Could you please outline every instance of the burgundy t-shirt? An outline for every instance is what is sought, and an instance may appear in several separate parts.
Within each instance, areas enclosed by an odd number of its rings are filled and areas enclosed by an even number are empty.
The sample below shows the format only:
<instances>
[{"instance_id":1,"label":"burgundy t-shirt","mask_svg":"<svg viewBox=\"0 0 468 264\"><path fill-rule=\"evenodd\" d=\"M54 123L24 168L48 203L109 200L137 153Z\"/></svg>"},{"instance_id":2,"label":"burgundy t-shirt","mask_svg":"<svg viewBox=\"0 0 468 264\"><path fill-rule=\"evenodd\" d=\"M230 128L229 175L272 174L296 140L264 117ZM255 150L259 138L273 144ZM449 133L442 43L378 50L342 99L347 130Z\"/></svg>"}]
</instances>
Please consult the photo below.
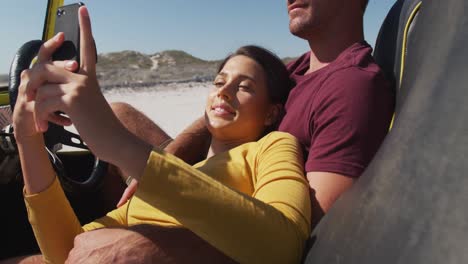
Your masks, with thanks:
<instances>
[{"instance_id":1,"label":"burgundy t-shirt","mask_svg":"<svg viewBox=\"0 0 468 264\"><path fill-rule=\"evenodd\" d=\"M322 69L305 75L305 72L309 69L310 53L305 54L287 66L291 77L296 83L289 96L286 105L286 114L278 130L288 132L297 137L303 146L306 160L305 168L307 172L320 171L337 173L352 177L359 177L374 155L389 129L389 125L394 109L394 91L381 70L375 63L371 55L372 49L366 42L353 44L339 55L337 59Z\"/></svg>"}]
</instances>

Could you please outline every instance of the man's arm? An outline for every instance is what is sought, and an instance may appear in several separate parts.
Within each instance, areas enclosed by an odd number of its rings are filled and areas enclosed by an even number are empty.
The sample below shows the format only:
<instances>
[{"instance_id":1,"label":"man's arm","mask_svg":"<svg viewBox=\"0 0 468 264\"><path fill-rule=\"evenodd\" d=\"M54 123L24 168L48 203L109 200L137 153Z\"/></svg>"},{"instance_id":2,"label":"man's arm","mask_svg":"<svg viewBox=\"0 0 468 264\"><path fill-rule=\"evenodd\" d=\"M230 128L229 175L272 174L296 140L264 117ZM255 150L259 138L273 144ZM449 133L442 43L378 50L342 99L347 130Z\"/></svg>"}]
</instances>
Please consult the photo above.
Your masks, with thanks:
<instances>
[{"instance_id":1,"label":"man's arm","mask_svg":"<svg viewBox=\"0 0 468 264\"><path fill-rule=\"evenodd\" d=\"M316 226L320 220L328 211L341 194L347 190L354 182L356 180L350 177L339 174L327 172L308 172L307 177L311 191L311 200L312 212L311 218L312 228Z\"/></svg>"},{"instance_id":2,"label":"man's arm","mask_svg":"<svg viewBox=\"0 0 468 264\"><path fill-rule=\"evenodd\" d=\"M324 82L322 88L317 94L317 102L313 125L312 140L309 150L309 154L306 164L307 177L311 188L312 208L312 222L314 226L339 197L345 191L359 178L377 151L387 132L393 111L393 95L392 90L382 73L370 71L365 71L351 67L336 72Z\"/></svg>"},{"instance_id":3,"label":"man's arm","mask_svg":"<svg viewBox=\"0 0 468 264\"><path fill-rule=\"evenodd\" d=\"M233 263L237 263L212 246L189 230L182 228L167 228L151 225L136 225L127 228L103 229L86 232L75 238L73 250L69 254L67 263L164 263L224 263L228 264Z\"/></svg>"},{"instance_id":4,"label":"man's arm","mask_svg":"<svg viewBox=\"0 0 468 264\"><path fill-rule=\"evenodd\" d=\"M201 117L194 122L188 127L181 132L175 139L164 148L165 151L174 155L183 160L187 163L192 165L199 161L203 160L205 158L210 144L211 136L205 124L205 118Z\"/></svg>"}]
</instances>

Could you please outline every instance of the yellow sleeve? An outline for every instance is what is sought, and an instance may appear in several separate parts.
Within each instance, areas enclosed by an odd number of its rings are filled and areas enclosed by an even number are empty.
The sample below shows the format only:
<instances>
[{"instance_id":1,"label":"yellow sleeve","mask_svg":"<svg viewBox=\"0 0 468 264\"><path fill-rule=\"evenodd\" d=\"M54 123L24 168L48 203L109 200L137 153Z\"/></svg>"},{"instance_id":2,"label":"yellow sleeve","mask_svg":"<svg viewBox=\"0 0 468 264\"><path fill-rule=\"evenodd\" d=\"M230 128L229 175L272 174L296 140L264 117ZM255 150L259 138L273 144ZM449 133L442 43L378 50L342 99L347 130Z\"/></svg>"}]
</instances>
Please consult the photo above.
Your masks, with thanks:
<instances>
[{"instance_id":1,"label":"yellow sleeve","mask_svg":"<svg viewBox=\"0 0 468 264\"><path fill-rule=\"evenodd\" d=\"M177 219L180 223L235 260L241 263L299 263L301 259L303 246L309 233L310 203L307 183L304 179L303 172L299 150L293 151L291 147L297 147L294 143L288 147L279 147L275 154L282 158L271 158L277 146L282 146L282 142L270 145L268 156L260 160L264 164L258 167L260 174L260 184L255 198L236 191L224 185L205 174L193 168L174 156L155 150L150 155L147 166L142 177L136 196ZM258 199L265 199L270 205ZM272 166L271 170L266 170L268 166ZM280 162L283 158L287 160Z\"/></svg>"},{"instance_id":2,"label":"yellow sleeve","mask_svg":"<svg viewBox=\"0 0 468 264\"><path fill-rule=\"evenodd\" d=\"M102 227L116 226L120 226L125 212L124 206L89 224L82 227L67 199L63 191L57 178L56 178L49 188L42 192L37 194L28 194L24 193L25 202L30 222L45 262L48 263L64 263L67 257L69 252L73 247L74 237L83 232Z\"/></svg>"},{"instance_id":3,"label":"yellow sleeve","mask_svg":"<svg viewBox=\"0 0 468 264\"><path fill-rule=\"evenodd\" d=\"M252 196L274 207L285 215L288 219L294 223L298 235L296 243L302 243L309 237L311 222L311 210L309 186L304 174L304 164L300 144L293 136L286 133L275 132L266 136L263 140L260 152L257 158L257 176L254 195ZM300 250L299 254L302 254L302 245L297 247Z\"/></svg>"}]
</instances>

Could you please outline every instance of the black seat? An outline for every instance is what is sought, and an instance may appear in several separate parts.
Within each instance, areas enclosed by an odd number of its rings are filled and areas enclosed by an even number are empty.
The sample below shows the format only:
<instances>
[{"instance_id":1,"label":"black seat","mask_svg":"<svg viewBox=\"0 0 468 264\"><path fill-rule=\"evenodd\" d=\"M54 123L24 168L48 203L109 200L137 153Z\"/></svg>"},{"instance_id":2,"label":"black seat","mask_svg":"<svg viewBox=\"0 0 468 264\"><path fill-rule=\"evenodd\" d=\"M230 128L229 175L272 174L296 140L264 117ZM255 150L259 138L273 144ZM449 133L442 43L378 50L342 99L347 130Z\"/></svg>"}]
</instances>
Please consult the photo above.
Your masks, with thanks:
<instances>
[{"instance_id":1,"label":"black seat","mask_svg":"<svg viewBox=\"0 0 468 264\"><path fill-rule=\"evenodd\" d=\"M451 263L468 263L468 210L466 206L468 202L468 161L468 90L465 86L468 82L468 35L466 31L467 25L468 3L463 0L424 0L408 44L408 50L401 83L397 83L399 88L397 116L394 126L368 168L351 189L341 196L311 235L309 247L306 253L305 263Z\"/></svg>"},{"instance_id":2,"label":"black seat","mask_svg":"<svg viewBox=\"0 0 468 264\"><path fill-rule=\"evenodd\" d=\"M383 70L388 78L394 85L397 95L396 115L398 115L401 106L408 91L400 89L401 82L404 71L406 58L414 40L413 35L419 12L422 5L422 0L398 0L393 6L387 15L382 25L377 38L373 56L376 61Z\"/></svg>"}]
</instances>

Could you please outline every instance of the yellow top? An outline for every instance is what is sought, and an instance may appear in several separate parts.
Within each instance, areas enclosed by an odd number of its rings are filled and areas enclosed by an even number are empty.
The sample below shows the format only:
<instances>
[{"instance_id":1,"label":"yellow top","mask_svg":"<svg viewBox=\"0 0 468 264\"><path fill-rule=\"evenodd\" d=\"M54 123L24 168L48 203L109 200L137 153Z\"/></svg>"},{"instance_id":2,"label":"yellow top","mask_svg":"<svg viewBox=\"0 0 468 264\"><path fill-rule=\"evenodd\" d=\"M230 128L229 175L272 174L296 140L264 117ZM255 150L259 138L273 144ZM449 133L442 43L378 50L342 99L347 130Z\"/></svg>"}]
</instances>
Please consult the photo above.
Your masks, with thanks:
<instances>
[{"instance_id":1,"label":"yellow top","mask_svg":"<svg viewBox=\"0 0 468 264\"><path fill-rule=\"evenodd\" d=\"M310 201L308 184L304 177L301 149L296 139L287 133L272 132L257 142L248 143L216 155L191 167L175 156L155 150L151 153L137 191L133 198L123 206L109 213L100 219L81 227L57 180L46 190L38 194L25 195L29 218L42 252L46 261L54 263L63 263L72 247L74 237L82 232L105 227L117 227L141 224L151 224L170 227L186 227L236 261L243 263L298 263L301 259L303 246L310 233Z\"/></svg>"}]
</instances>

